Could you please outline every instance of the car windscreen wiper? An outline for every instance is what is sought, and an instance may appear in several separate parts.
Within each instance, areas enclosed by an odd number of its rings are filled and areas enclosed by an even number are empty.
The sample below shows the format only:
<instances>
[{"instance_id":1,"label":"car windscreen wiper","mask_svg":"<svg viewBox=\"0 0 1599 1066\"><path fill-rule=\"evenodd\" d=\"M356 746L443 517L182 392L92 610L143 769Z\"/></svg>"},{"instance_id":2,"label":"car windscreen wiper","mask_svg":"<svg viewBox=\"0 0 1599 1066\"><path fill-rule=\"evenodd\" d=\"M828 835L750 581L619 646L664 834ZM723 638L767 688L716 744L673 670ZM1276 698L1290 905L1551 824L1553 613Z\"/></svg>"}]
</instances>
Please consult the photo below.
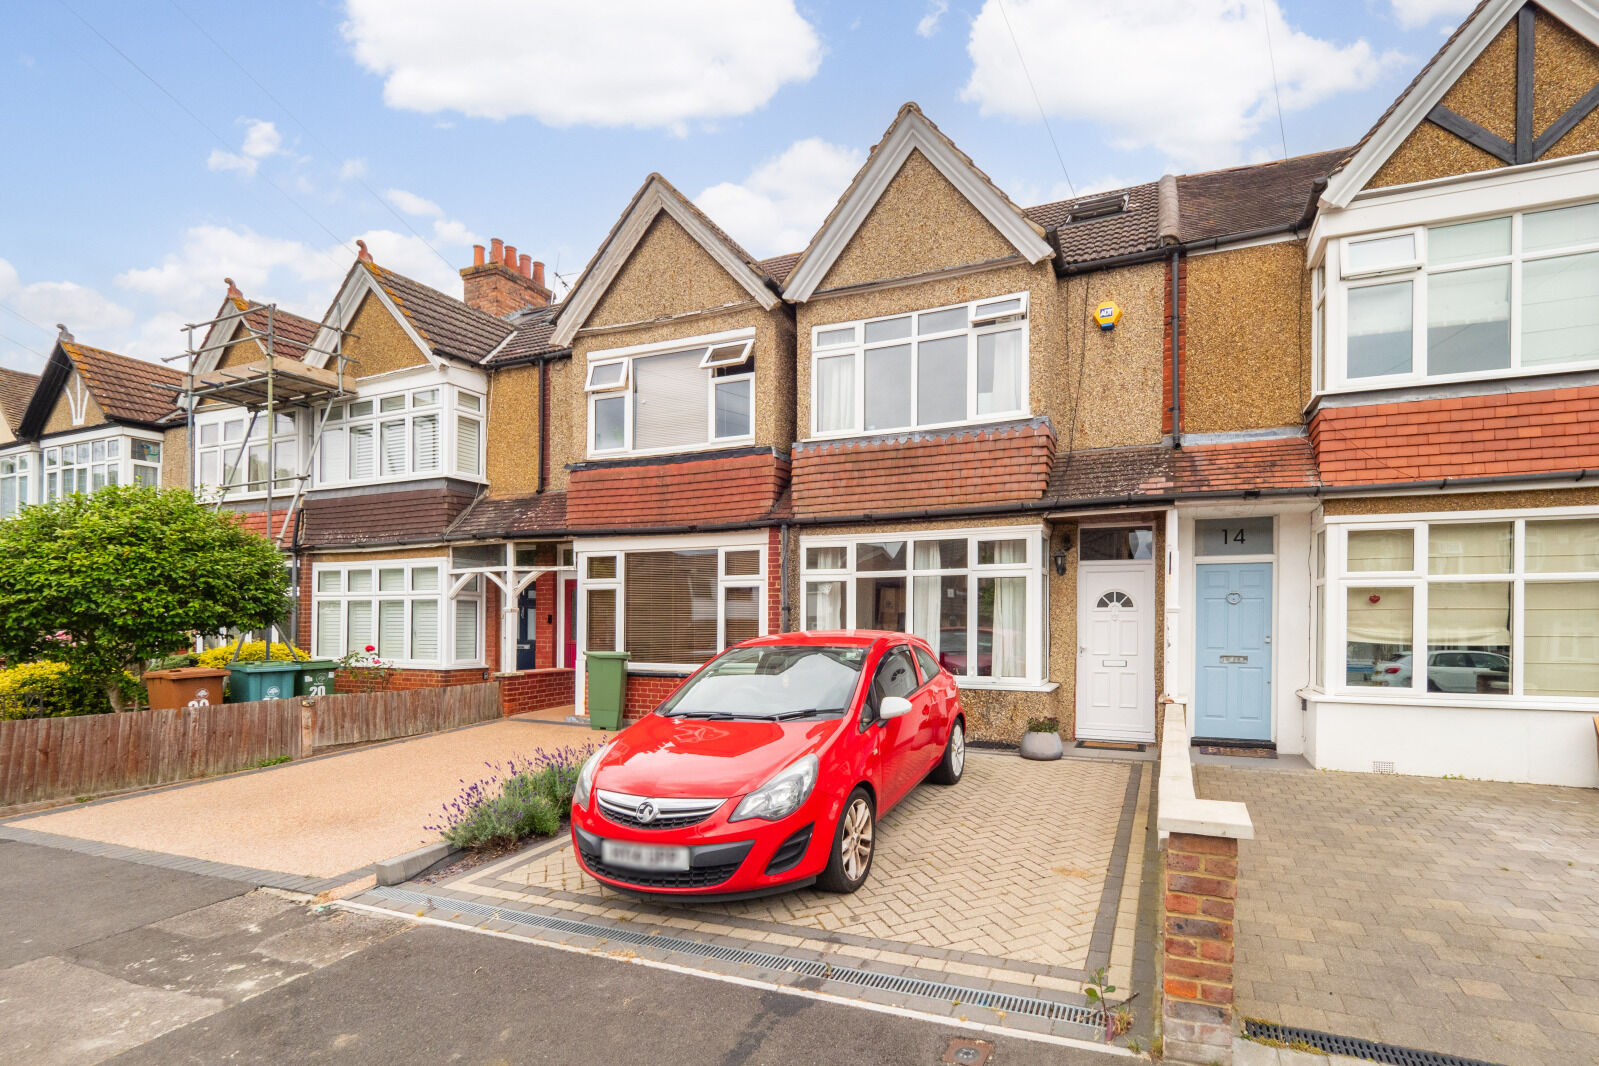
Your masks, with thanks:
<instances>
[{"instance_id":1,"label":"car windscreen wiper","mask_svg":"<svg viewBox=\"0 0 1599 1066\"><path fill-rule=\"evenodd\" d=\"M701 712L674 710L666 713L670 716L695 719L712 720L736 720L741 716L723 712Z\"/></svg>"},{"instance_id":2,"label":"car windscreen wiper","mask_svg":"<svg viewBox=\"0 0 1599 1066\"><path fill-rule=\"evenodd\" d=\"M778 721L795 720L815 716L842 713L842 708L810 708L783 712L770 716L770 720Z\"/></svg>"}]
</instances>

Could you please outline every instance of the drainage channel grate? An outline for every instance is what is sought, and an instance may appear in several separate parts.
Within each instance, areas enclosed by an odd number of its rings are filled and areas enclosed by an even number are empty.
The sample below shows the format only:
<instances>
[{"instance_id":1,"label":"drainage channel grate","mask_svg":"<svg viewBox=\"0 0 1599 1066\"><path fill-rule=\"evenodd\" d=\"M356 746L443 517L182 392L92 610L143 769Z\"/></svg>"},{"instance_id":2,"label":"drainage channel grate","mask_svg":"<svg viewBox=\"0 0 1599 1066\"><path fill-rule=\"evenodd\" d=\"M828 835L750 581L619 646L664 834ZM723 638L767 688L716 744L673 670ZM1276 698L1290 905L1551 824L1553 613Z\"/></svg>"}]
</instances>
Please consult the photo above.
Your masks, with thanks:
<instances>
[{"instance_id":1,"label":"drainage channel grate","mask_svg":"<svg viewBox=\"0 0 1599 1066\"><path fill-rule=\"evenodd\" d=\"M1246 1019L1244 1026L1245 1037L1278 1041L1291 1045L1306 1044L1318 1051L1394 1066L1496 1066L1485 1061L1379 1043L1357 1038L1338 1036L1317 1031Z\"/></svg>"},{"instance_id":2,"label":"drainage channel grate","mask_svg":"<svg viewBox=\"0 0 1599 1066\"><path fill-rule=\"evenodd\" d=\"M1075 1023L1097 1029L1101 1025L1098 1012L1085 1006L870 971L862 968L833 965L816 961L613 927L394 888L379 887L369 890L372 895L400 902L495 919L555 932L602 938L610 942L642 946L828 980L858 987L983 1007L1011 1014Z\"/></svg>"}]
</instances>

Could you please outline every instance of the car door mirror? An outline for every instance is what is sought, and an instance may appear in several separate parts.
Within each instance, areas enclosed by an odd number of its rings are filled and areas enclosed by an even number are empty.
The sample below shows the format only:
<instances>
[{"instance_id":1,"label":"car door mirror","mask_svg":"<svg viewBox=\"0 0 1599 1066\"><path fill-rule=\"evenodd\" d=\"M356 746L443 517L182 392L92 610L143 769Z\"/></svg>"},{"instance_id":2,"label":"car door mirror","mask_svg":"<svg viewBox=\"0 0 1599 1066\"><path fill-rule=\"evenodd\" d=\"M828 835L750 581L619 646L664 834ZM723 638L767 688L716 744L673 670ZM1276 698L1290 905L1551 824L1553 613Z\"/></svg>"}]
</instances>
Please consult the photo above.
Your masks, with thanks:
<instances>
[{"instance_id":1,"label":"car door mirror","mask_svg":"<svg viewBox=\"0 0 1599 1066\"><path fill-rule=\"evenodd\" d=\"M911 703L907 698L896 696L887 696L882 699L877 714L878 719L884 721L900 717L910 713L913 708Z\"/></svg>"}]
</instances>

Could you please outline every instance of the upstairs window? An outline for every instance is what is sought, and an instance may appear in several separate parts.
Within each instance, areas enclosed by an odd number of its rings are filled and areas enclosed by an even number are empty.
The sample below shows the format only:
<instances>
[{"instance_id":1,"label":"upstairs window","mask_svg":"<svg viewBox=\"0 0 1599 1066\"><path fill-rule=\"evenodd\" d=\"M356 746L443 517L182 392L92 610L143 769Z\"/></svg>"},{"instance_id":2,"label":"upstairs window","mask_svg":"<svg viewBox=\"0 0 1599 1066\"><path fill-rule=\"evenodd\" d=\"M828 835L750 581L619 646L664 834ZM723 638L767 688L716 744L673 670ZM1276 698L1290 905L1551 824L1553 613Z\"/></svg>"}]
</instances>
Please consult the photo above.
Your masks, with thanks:
<instances>
[{"instance_id":1,"label":"upstairs window","mask_svg":"<svg viewBox=\"0 0 1599 1066\"><path fill-rule=\"evenodd\" d=\"M23 505L33 502L30 491L33 456L26 453L0 458L0 519L14 517Z\"/></svg>"},{"instance_id":2,"label":"upstairs window","mask_svg":"<svg viewBox=\"0 0 1599 1066\"><path fill-rule=\"evenodd\" d=\"M812 333L812 435L824 437L946 426L1024 416L1027 412L1027 293L1022 293L908 314L817 327Z\"/></svg>"},{"instance_id":3,"label":"upstairs window","mask_svg":"<svg viewBox=\"0 0 1599 1066\"><path fill-rule=\"evenodd\" d=\"M1327 387L1379 387L1432 379L1476 378L1587 366L1599 360L1599 202L1342 240L1338 273L1343 300L1342 345L1332 344L1325 380Z\"/></svg>"},{"instance_id":4,"label":"upstairs window","mask_svg":"<svg viewBox=\"0 0 1599 1066\"><path fill-rule=\"evenodd\" d=\"M231 494L242 492L265 492L269 471L276 491L293 491L293 478L299 474L299 425L294 412L275 414L272 446L276 459L269 464L266 419L264 414L255 418L253 426L249 414L235 410L223 415L202 414L197 417L196 434L197 485L214 489L227 485Z\"/></svg>"},{"instance_id":5,"label":"upstairs window","mask_svg":"<svg viewBox=\"0 0 1599 1066\"><path fill-rule=\"evenodd\" d=\"M482 475L483 399L476 394L437 385L335 404L328 414L318 450L317 481L321 485L386 481L441 475L448 472L473 478ZM447 466L446 449L453 428L454 462Z\"/></svg>"},{"instance_id":6,"label":"upstairs window","mask_svg":"<svg viewBox=\"0 0 1599 1066\"><path fill-rule=\"evenodd\" d=\"M590 454L671 452L753 440L753 338L738 337L679 347L622 355L615 352L591 352L585 388L589 396Z\"/></svg>"},{"instance_id":7,"label":"upstairs window","mask_svg":"<svg viewBox=\"0 0 1599 1066\"><path fill-rule=\"evenodd\" d=\"M128 436L112 436L45 448L42 454L43 476L43 500L47 502L75 493L94 492L109 485L130 484L157 486L160 482L161 443Z\"/></svg>"}]
</instances>

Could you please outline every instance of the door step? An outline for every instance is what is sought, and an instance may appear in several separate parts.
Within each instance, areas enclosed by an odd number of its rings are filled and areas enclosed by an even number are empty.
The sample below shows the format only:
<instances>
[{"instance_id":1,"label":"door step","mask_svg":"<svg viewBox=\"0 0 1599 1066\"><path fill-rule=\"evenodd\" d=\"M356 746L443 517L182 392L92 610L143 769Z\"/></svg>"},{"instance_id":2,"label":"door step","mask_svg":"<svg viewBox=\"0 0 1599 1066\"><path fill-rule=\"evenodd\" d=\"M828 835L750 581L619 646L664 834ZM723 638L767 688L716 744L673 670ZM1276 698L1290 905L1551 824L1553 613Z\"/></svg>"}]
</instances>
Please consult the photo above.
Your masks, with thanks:
<instances>
[{"instance_id":1,"label":"door step","mask_svg":"<svg viewBox=\"0 0 1599 1066\"><path fill-rule=\"evenodd\" d=\"M1223 742L1203 741L1195 739L1192 747L1201 754L1264 759L1277 759L1277 753L1274 745L1266 744L1255 744L1244 742Z\"/></svg>"},{"instance_id":2,"label":"door step","mask_svg":"<svg viewBox=\"0 0 1599 1066\"><path fill-rule=\"evenodd\" d=\"M1079 749L1102 750L1130 752L1142 752L1147 749L1144 743L1125 741L1091 740L1076 740L1075 747Z\"/></svg>"}]
</instances>

